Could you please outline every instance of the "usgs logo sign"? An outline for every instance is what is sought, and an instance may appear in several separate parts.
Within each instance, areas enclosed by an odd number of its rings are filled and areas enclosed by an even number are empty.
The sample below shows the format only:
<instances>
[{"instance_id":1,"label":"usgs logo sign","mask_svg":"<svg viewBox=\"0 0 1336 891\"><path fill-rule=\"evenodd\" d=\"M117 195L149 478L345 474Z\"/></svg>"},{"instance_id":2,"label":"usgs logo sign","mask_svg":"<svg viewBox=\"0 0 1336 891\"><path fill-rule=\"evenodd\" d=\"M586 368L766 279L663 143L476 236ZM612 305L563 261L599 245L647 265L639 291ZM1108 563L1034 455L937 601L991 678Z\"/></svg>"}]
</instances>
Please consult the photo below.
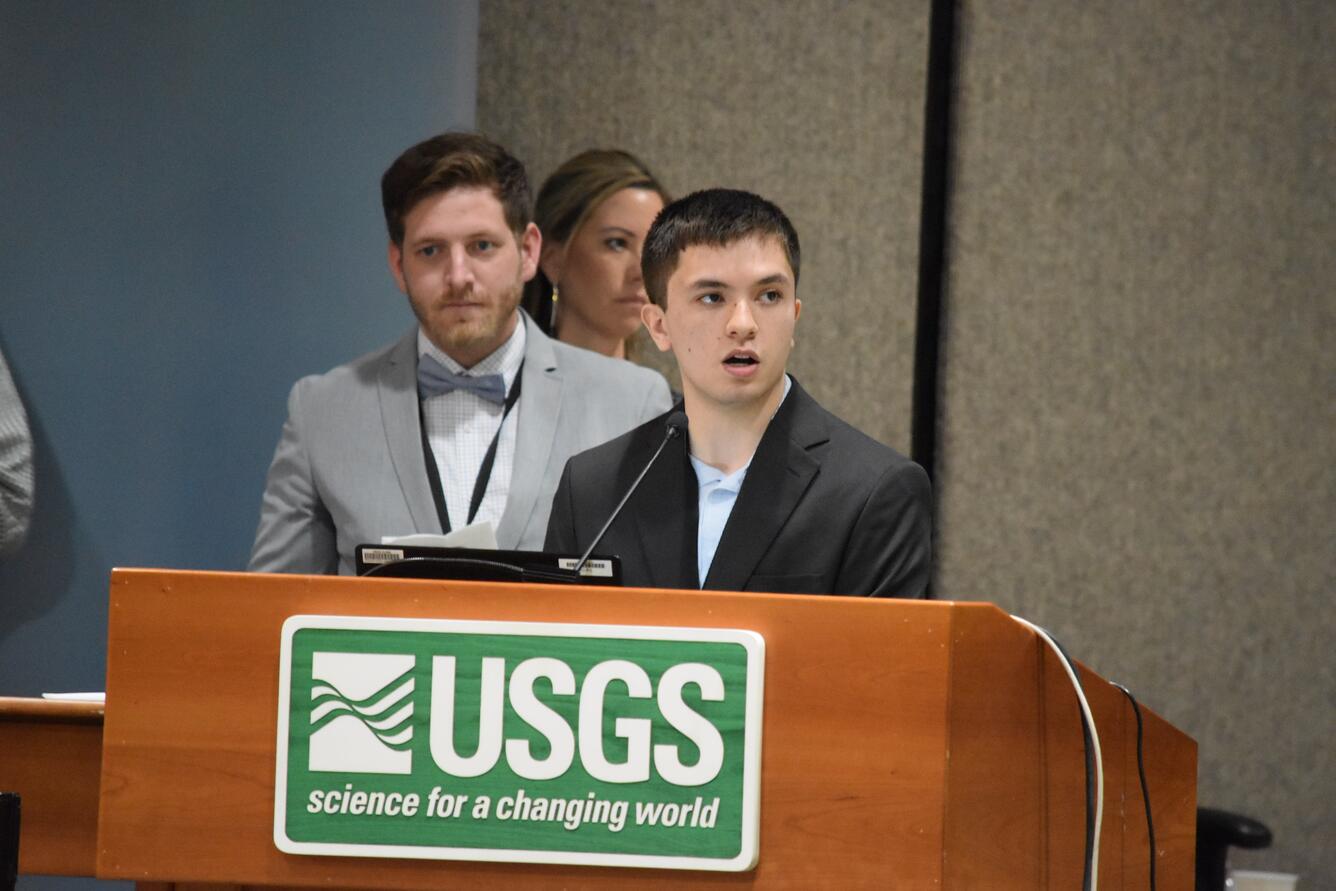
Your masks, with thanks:
<instances>
[{"instance_id":1,"label":"usgs logo sign","mask_svg":"<svg viewBox=\"0 0 1336 891\"><path fill-rule=\"evenodd\" d=\"M275 803L275 843L288 853L584 864L739 871L754 867L758 855L760 742L764 647L760 635L741 630L300 616L289 619L283 629Z\"/></svg>"},{"instance_id":2,"label":"usgs logo sign","mask_svg":"<svg viewBox=\"0 0 1336 891\"><path fill-rule=\"evenodd\" d=\"M452 777L477 777L493 770L502 754L504 717L507 706L519 720L542 735L536 746L524 737L504 740L506 763L519 777L530 780L551 780L568 773L576 756L576 734L566 720L538 697L536 687L547 689L555 696L578 697L578 752L581 769L597 781L616 784L641 783L651 779L651 740L654 718L615 718L614 735L625 741L625 759L613 762L604 747L604 725L609 713L609 687L620 686L629 698L655 700L660 718L685 739L685 746L696 753L693 764L683 765L680 744L662 743L653 746L654 773L674 786L701 786L719 776L725 748L720 730L684 701L684 688L693 684L702 701L717 702L724 700L724 682L718 668L698 662L676 664L664 670L656 686L645 667L626 659L611 659L595 663L578 683L569 663L553 657L528 658L514 667L507 682L506 659L486 656L481 661L481 692L477 710L466 709L462 717L478 727L472 755L461 755L455 743L455 718L458 708L457 658L453 656L432 657L430 748L435 765ZM536 758L535 750L547 752Z\"/></svg>"}]
</instances>

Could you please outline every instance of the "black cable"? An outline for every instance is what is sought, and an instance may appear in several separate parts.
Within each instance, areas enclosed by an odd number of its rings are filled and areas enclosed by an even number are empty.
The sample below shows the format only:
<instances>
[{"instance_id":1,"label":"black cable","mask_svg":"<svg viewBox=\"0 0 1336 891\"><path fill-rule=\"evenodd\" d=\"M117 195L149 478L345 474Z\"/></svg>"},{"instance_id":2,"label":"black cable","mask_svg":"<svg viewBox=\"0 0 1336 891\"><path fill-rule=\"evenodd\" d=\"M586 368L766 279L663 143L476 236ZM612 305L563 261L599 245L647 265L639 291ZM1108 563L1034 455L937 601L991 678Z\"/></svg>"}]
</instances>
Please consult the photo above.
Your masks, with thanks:
<instances>
[{"instance_id":1,"label":"black cable","mask_svg":"<svg viewBox=\"0 0 1336 891\"><path fill-rule=\"evenodd\" d=\"M1149 870L1149 890L1156 891L1156 846L1152 812L1144 761L1143 744L1143 721L1138 701L1124 685L1113 683L1130 701L1135 715L1137 731L1136 738L1136 753L1139 778L1145 812L1148 835Z\"/></svg>"},{"instance_id":2,"label":"black cable","mask_svg":"<svg viewBox=\"0 0 1336 891\"><path fill-rule=\"evenodd\" d=\"M362 578L373 577L426 580L483 581L585 585L604 584L596 580L592 581L570 570L512 563L478 557L457 557L425 555L406 557L373 565L360 574ZM498 557L505 557L507 552L497 550Z\"/></svg>"},{"instance_id":3,"label":"black cable","mask_svg":"<svg viewBox=\"0 0 1336 891\"><path fill-rule=\"evenodd\" d=\"M363 578L376 576L392 578L522 582L526 580L526 574L523 568L498 561L473 558L458 558L431 556L410 556L377 564L367 568L362 574Z\"/></svg>"},{"instance_id":4,"label":"black cable","mask_svg":"<svg viewBox=\"0 0 1336 891\"><path fill-rule=\"evenodd\" d=\"M1084 709L1080 710L1083 736L1086 788L1086 844L1083 871L1082 891L1090 891L1092 880L1092 866L1095 837L1095 819L1096 801L1094 757L1092 729ZM1077 666L1057 639L1050 632L1049 637L1071 670L1077 685L1084 697L1084 689Z\"/></svg>"}]
</instances>

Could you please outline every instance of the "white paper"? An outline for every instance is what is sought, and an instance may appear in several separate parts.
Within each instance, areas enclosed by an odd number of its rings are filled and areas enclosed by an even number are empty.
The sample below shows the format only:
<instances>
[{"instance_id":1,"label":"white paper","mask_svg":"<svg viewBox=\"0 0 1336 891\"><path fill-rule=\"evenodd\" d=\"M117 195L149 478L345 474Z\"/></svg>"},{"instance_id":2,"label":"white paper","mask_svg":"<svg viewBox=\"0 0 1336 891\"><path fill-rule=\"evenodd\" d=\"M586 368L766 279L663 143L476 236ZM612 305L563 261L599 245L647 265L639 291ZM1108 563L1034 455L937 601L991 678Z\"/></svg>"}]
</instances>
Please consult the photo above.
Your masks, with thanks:
<instances>
[{"instance_id":1,"label":"white paper","mask_svg":"<svg viewBox=\"0 0 1336 891\"><path fill-rule=\"evenodd\" d=\"M68 701L77 701L98 702L105 703L105 692L80 692L58 693L47 692L42 694L42 698L47 700Z\"/></svg>"},{"instance_id":2,"label":"white paper","mask_svg":"<svg viewBox=\"0 0 1336 891\"><path fill-rule=\"evenodd\" d=\"M382 536L381 545L452 547L497 550L498 546L494 529L490 521L481 521L443 535L421 533L399 536Z\"/></svg>"}]
</instances>

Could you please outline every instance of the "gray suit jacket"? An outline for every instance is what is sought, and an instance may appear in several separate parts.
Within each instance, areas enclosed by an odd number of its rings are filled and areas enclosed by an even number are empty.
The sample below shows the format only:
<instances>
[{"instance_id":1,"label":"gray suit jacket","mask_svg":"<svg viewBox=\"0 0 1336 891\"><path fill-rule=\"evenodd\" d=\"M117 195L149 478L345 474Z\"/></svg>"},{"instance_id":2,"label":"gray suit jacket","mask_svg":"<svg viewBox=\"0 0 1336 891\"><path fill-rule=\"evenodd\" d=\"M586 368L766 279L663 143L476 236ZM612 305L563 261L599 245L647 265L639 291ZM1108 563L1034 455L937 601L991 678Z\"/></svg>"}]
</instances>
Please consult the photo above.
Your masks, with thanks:
<instances>
[{"instance_id":1,"label":"gray suit jacket","mask_svg":"<svg viewBox=\"0 0 1336 891\"><path fill-rule=\"evenodd\" d=\"M442 532L425 469L416 378L416 326L398 342L327 373L298 380L289 397L289 412L268 476L249 570L353 574L356 545L379 542L383 535ZM669 408L668 385L658 373L551 340L522 314L527 330L522 395L516 407L518 428L510 494L496 535L501 549L541 550L553 496L568 457L611 439Z\"/></svg>"}]
</instances>

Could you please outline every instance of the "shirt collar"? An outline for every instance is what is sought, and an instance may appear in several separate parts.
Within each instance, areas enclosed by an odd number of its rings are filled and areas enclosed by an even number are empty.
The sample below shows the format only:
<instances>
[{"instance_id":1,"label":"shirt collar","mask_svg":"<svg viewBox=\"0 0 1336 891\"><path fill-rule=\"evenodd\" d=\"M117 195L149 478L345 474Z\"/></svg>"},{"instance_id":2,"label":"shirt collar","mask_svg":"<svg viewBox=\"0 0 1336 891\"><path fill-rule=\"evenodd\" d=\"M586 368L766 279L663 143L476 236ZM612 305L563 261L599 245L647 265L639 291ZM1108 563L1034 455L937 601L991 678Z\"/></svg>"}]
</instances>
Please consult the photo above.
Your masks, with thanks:
<instances>
[{"instance_id":1,"label":"shirt collar","mask_svg":"<svg viewBox=\"0 0 1336 891\"><path fill-rule=\"evenodd\" d=\"M512 335L492 353L467 370L440 349L428 338L419 324L417 338L418 356L429 355L455 374L466 373L473 377L489 374L501 374L508 388L512 384L524 357L527 338L525 319L521 314Z\"/></svg>"},{"instance_id":2,"label":"shirt collar","mask_svg":"<svg viewBox=\"0 0 1336 891\"><path fill-rule=\"evenodd\" d=\"M755 450L744 466L730 474L726 475L719 469L702 461L694 455L689 454L689 459L697 477L699 487L717 484L718 488L738 493L744 477L755 455ZM792 386L792 379L786 374L784 380L784 392L776 409L776 414L787 398Z\"/></svg>"},{"instance_id":3,"label":"shirt collar","mask_svg":"<svg viewBox=\"0 0 1336 891\"><path fill-rule=\"evenodd\" d=\"M689 456L691 464L696 474L699 489L710 486L737 494L740 490L741 486L751 462L750 457L747 464L730 474L724 475L722 471L700 460L694 456Z\"/></svg>"}]
</instances>

